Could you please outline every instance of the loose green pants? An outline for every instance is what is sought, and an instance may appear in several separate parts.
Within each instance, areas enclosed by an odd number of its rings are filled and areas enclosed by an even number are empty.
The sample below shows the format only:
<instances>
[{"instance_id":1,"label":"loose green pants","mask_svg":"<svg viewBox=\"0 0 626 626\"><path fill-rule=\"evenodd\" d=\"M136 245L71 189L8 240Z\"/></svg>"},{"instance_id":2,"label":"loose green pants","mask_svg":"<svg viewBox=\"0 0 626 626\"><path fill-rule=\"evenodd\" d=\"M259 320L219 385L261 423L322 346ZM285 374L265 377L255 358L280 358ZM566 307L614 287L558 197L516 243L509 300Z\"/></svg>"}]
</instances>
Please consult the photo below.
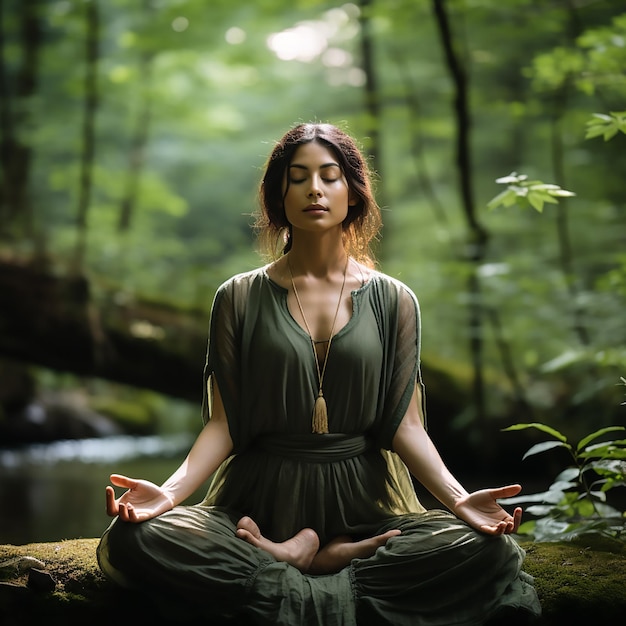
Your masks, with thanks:
<instances>
[{"instance_id":1,"label":"loose green pants","mask_svg":"<svg viewBox=\"0 0 626 626\"><path fill-rule=\"evenodd\" d=\"M387 624L397 626L480 626L505 607L534 615L540 614L540 605L530 577L521 570L524 552L510 536L489 536L475 531L449 513L434 511L389 519L384 526L370 529L372 536L398 527L403 533L392 538L371 557L356 560L337 574L319 576L307 575L237 537L235 533L238 515L219 508L196 505L178 507L154 519L139 524L114 521L104 534L98 548L98 562L106 576L121 585L146 591L156 599L167 599L204 617L232 617L234 623L282 626L342 626Z\"/></svg>"}]
</instances>

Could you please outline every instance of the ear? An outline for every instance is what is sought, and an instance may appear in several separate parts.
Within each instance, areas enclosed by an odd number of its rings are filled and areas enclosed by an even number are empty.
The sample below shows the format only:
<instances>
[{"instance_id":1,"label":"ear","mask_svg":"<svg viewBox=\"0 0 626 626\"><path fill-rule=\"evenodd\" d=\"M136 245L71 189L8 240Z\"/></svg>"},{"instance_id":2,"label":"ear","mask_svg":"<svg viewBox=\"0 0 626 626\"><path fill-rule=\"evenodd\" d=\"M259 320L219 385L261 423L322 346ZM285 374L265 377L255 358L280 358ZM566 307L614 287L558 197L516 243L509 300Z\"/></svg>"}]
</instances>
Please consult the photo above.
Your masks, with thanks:
<instances>
[{"instance_id":1,"label":"ear","mask_svg":"<svg viewBox=\"0 0 626 626\"><path fill-rule=\"evenodd\" d=\"M353 192L351 191L349 194L348 202L348 206L355 206L358 204L359 200L358 196Z\"/></svg>"}]
</instances>

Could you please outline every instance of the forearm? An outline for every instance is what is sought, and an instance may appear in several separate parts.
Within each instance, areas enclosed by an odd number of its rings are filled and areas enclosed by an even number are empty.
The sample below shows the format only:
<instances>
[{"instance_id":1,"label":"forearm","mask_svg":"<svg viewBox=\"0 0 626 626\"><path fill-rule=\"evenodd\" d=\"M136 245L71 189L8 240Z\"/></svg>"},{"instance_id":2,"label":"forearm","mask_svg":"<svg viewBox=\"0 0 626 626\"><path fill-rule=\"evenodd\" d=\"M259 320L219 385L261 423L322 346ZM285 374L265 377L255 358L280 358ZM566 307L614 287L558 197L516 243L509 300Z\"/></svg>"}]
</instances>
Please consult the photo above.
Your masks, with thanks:
<instances>
[{"instance_id":1,"label":"forearm","mask_svg":"<svg viewBox=\"0 0 626 626\"><path fill-rule=\"evenodd\" d=\"M196 491L216 470L219 466L230 454L232 450L232 444L226 420L209 421L198 437L186 458L177 470L163 483L162 487L175 506L181 503Z\"/></svg>"},{"instance_id":2,"label":"forearm","mask_svg":"<svg viewBox=\"0 0 626 626\"><path fill-rule=\"evenodd\" d=\"M455 510L456 503L462 498L468 495L467 491L452 474L446 466L430 438L419 421L414 419L405 418L395 435L393 442L394 449L399 455L407 466L411 474L436 498L451 511Z\"/></svg>"}]
</instances>

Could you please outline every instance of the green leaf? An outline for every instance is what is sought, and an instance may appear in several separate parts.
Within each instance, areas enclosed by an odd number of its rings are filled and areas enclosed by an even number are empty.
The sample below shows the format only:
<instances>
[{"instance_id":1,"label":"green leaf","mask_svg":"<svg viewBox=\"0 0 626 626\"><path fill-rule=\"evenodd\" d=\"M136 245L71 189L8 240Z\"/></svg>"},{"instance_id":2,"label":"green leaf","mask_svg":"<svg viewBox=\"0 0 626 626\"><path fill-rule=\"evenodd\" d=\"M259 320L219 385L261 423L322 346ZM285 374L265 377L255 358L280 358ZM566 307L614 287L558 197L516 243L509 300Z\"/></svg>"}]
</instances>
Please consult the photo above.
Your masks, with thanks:
<instances>
[{"instance_id":1,"label":"green leaf","mask_svg":"<svg viewBox=\"0 0 626 626\"><path fill-rule=\"evenodd\" d=\"M588 435L579 441L576 448L577 451L580 451L588 445L592 441L605 434L609 432L621 431L625 431L626 429L625 427L617 426L613 426L600 429Z\"/></svg>"},{"instance_id":2,"label":"green leaf","mask_svg":"<svg viewBox=\"0 0 626 626\"><path fill-rule=\"evenodd\" d=\"M598 114L593 114L593 117L587 121L587 128L585 138L589 139L603 135L605 142L614 137L619 132L626 133L626 121L624 112L611 112L610 115Z\"/></svg>"},{"instance_id":3,"label":"green leaf","mask_svg":"<svg viewBox=\"0 0 626 626\"><path fill-rule=\"evenodd\" d=\"M487 204L487 208L491 211L501 205L508 206L516 201L516 194L510 189L506 189L495 197Z\"/></svg>"},{"instance_id":4,"label":"green leaf","mask_svg":"<svg viewBox=\"0 0 626 626\"><path fill-rule=\"evenodd\" d=\"M586 517L590 517L594 515L595 511L593 504L588 498L584 497L576 504L575 508L579 516Z\"/></svg>"},{"instance_id":5,"label":"green leaf","mask_svg":"<svg viewBox=\"0 0 626 626\"><path fill-rule=\"evenodd\" d=\"M585 139L591 139L599 136L604 135L605 129L605 125L599 125L589 126L585 134Z\"/></svg>"},{"instance_id":6,"label":"green leaf","mask_svg":"<svg viewBox=\"0 0 626 626\"><path fill-rule=\"evenodd\" d=\"M589 120L588 124L602 124L606 122L611 122L613 118L609 115L597 113L594 113L591 120Z\"/></svg>"},{"instance_id":7,"label":"green leaf","mask_svg":"<svg viewBox=\"0 0 626 626\"><path fill-rule=\"evenodd\" d=\"M570 481L556 480L549 488L548 493L558 493L562 495L566 490L574 488L578 486L576 483Z\"/></svg>"},{"instance_id":8,"label":"green leaf","mask_svg":"<svg viewBox=\"0 0 626 626\"><path fill-rule=\"evenodd\" d=\"M595 498L603 502L606 502L606 493L603 491L590 491L590 494Z\"/></svg>"},{"instance_id":9,"label":"green leaf","mask_svg":"<svg viewBox=\"0 0 626 626\"><path fill-rule=\"evenodd\" d=\"M522 460L524 460L529 457L554 448L557 447L563 447L566 445L561 441L546 441L534 445L523 455Z\"/></svg>"},{"instance_id":10,"label":"green leaf","mask_svg":"<svg viewBox=\"0 0 626 626\"><path fill-rule=\"evenodd\" d=\"M612 446L601 446L599 447L591 447L586 451L578 454L579 458L584 459L589 459L596 458L601 459L622 460L626 460L626 449Z\"/></svg>"},{"instance_id":11,"label":"green leaf","mask_svg":"<svg viewBox=\"0 0 626 626\"><path fill-rule=\"evenodd\" d=\"M578 479L580 473L578 469L579 468L571 467L567 468L559 473L554 481L562 481L569 482L575 479Z\"/></svg>"},{"instance_id":12,"label":"green leaf","mask_svg":"<svg viewBox=\"0 0 626 626\"><path fill-rule=\"evenodd\" d=\"M518 431L533 428L537 429L550 435L562 442L567 443L567 437L555 429L554 429L542 423L521 423L515 424L506 428L502 429L503 432L512 431ZM567 445L570 450L571 446Z\"/></svg>"},{"instance_id":13,"label":"green leaf","mask_svg":"<svg viewBox=\"0 0 626 626\"><path fill-rule=\"evenodd\" d=\"M539 213L543 213L544 195L539 193L531 191L528 195L528 200L532 207L536 209Z\"/></svg>"},{"instance_id":14,"label":"green leaf","mask_svg":"<svg viewBox=\"0 0 626 626\"><path fill-rule=\"evenodd\" d=\"M517 530L517 534L522 535L529 535L533 534L536 524L536 520L528 520L521 524Z\"/></svg>"},{"instance_id":15,"label":"green leaf","mask_svg":"<svg viewBox=\"0 0 626 626\"><path fill-rule=\"evenodd\" d=\"M538 516L549 515L552 511L553 506L547 505L532 505L534 506L527 507L526 511L531 514Z\"/></svg>"},{"instance_id":16,"label":"green leaf","mask_svg":"<svg viewBox=\"0 0 626 626\"><path fill-rule=\"evenodd\" d=\"M550 192L551 197L552 196L559 197L572 197L576 195L575 193L567 190L562 189L558 189Z\"/></svg>"},{"instance_id":17,"label":"green leaf","mask_svg":"<svg viewBox=\"0 0 626 626\"><path fill-rule=\"evenodd\" d=\"M513 172L507 176L496 179L495 183L506 184L512 184L521 182L526 180L529 177L526 175L519 175L515 172Z\"/></svg>"}]
</instances>

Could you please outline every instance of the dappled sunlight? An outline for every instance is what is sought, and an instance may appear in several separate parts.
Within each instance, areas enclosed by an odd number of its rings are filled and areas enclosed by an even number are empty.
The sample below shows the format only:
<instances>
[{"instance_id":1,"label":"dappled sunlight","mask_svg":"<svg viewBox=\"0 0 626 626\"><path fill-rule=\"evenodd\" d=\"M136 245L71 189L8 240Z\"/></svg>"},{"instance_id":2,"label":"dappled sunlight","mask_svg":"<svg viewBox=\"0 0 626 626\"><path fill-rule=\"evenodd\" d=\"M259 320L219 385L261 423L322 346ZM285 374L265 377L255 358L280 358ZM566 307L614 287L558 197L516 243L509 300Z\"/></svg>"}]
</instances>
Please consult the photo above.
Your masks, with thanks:
<instances>
[{"instance_id":1,"label":"dappled sunlight","mask_svg":"<svg viewBox=\"0 0 626 626\"><path fill-rule=\"evenodd\" d=\"M359 31L358 21L359 9L356 5L346 4L341 7L332 9L324 13L322 19L299 22L293 27L271 34L267 39L267 47L282 61L297 61L308 63L321 59L322 64L327 67L350 67L353 63L353 59L350 53L338 46L342 42L349 41L355 37Z\"/></svg>"}]
</instances>

